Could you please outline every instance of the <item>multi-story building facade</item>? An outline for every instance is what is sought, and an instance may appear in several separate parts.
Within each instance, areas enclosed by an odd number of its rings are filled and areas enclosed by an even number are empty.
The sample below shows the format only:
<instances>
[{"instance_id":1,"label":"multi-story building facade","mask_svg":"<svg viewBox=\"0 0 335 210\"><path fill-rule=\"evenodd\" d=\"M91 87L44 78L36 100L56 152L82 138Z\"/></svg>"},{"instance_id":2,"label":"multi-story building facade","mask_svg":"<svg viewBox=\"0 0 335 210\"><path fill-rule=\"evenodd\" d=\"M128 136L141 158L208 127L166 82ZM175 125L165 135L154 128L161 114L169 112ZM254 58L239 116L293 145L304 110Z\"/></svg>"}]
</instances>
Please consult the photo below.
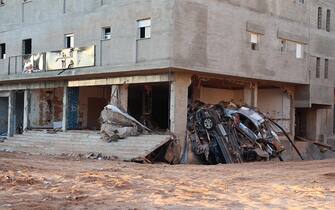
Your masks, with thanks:
<instances>
[{"instance_id":1,"label":"multi-story building facade","mask_svg":"<svg viewBox=\"0 0 335 210\"><path fill-rule=\"evenodd\" d=\"M38 128L87 129L98 129L99 113L107 103L116 101L132 115L139 119L150 119L159 129L168 129L181 137L186 130L187 105L196 99L208 103L217 103L223 100L257 107L263 112L279 122L290 134L321 141L333 135L335 33L335 0L212 0L43 0L2 0L0 6L0 43L1 49L0 72L0 132L12 135L22 130Z\"/></svg>"}]
</instances>

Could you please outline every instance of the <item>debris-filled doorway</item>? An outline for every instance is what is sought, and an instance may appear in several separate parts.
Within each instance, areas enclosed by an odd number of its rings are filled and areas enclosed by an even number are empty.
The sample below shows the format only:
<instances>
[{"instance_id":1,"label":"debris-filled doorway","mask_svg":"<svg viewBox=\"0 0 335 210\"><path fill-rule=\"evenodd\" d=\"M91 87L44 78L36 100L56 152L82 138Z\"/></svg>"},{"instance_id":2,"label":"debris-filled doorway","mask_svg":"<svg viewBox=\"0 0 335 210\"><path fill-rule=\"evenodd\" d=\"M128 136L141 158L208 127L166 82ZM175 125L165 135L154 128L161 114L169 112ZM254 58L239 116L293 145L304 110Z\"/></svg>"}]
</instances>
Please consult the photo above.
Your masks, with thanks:
<instances>
[{"instance_id":1,"label":"debris-filled doorway","mask_svg":"<svg viewBox=\"0 0 335 210\"><path fill-rule=\"evenodd\" d=\"M7 136L8 128L8 97L0 97L0 136Z\"/></svg>"},{"instance_id":2,"label":"debris-filled doorway","mask_svg":"<svg viewBox=\"0 0 335 210\"><path fill-rule=\"evenodd\" d=\"M15 119L15 133L18 134L22 134L23 132L23 125L24 107L24 93L23 91L19 91L15 93L15 113L14 111Z\"/></svg>"},{"instance_id":3,"label":"debris-filled doorway","mask_svg":"<svg viewBox=\"0 0 335 210\"><path fill-rule=\"evenodd\" d=\"M128 113L144 124L151 129L158 131L166 131L169 127L169 96L170 92L168 83L160 83L158 84L134 85L130 85L128 89Z\"/></svg>"},{"instance_id":4,"label":"debris-filled doorway","mask_svg":"<svg viewBox=\"0 0 335 210\"><path fill-rule=\"evenodd\" d=\"M302 108L297 108L295 112L295 135L300 137L307 138L307 114L306 109Z\"/></svg>"}]
</instances>

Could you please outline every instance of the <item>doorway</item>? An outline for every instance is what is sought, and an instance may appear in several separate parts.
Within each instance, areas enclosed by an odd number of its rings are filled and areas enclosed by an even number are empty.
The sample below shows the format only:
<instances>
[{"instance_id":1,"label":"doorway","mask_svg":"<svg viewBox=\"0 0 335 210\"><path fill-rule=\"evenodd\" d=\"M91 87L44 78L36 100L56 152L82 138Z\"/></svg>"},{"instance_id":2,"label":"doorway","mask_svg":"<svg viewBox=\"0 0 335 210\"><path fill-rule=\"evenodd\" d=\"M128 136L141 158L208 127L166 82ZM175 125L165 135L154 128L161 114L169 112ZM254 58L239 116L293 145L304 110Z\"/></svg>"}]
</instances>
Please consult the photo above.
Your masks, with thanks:
<instances>
[{"instance_id":1,"label":"doorway","mask_svg":"<svg viewBox=\"0 0 335 210\"><path fill-rule=\"evenodd\" d=\"M23 132L23 127L24 109L24 93L23 91L19 91L15 93L15 109L14 116L15 134L22 134Z\"/></svg>"},{"instance_id":2,"label":"doorway","mask_svg":"<svg viewBox=\"0 0 335 210\"><path fill-rule=\"evenodd\" d=\"M8 97L0 97L0 136L7 136L8 132Z\"/></svg>"},{"instance_id":3,"label":"doorway","mask_svg":"<svg viewBox=\"0 0 335 210\"><path fill-rule=\"evenodd\" d=\"M144 124L148 127L153 130L160 131L166 131L169 127L169 95L170 97L169 84L167 83L160 83L158 84L134 85L130 85L128 91L128 113Z\"/></svg>"}]
</instances>

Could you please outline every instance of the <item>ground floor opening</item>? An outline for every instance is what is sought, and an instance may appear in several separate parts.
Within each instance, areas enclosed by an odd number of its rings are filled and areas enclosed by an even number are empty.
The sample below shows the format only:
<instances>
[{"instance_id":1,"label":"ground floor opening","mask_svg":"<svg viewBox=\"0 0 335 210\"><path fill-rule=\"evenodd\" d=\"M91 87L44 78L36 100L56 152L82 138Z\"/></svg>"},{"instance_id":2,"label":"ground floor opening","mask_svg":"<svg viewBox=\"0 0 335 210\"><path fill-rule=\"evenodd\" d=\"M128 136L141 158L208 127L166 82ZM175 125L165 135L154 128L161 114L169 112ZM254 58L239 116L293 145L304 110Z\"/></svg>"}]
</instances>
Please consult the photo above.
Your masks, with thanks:
<instances>
[{"instance_id":1,"label":"ground floor opening","mask_svg":"<svg viewBox=\"0 0 335 210\"><path fill-rule=\"evenodd\" d=\"M7 136L8 128L8 97L0 97L0 136Z\"/></svg>"},{"instance_id":2,"label":"ground floor opening","mask_svg":"<svg viewBox=\"0 0 335 210\"><path fill-rule=\"evenodd\" d=\"M142 123L151 129L157 131L163 131L169 129L169 105L170 91L170 87L169 83L161 83L157 84L142 84L130 85L128 88L128 113Z\"/></svg>"}]
</instances>

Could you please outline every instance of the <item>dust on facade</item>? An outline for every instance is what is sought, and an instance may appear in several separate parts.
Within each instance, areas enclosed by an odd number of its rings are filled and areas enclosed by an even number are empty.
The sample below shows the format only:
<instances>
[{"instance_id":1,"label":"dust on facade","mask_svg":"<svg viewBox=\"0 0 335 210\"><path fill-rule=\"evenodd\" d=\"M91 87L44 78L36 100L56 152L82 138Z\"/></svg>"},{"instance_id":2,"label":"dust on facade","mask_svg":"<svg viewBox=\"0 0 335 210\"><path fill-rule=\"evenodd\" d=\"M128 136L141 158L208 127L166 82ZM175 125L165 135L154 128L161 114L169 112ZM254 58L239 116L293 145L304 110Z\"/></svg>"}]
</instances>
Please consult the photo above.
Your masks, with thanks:
<instances>
[{"instance_id":1,"label":"dust on facade","mask_svg":"<svg viewBox=\"0 0 335 210\"><path fill-rule=\"evenodd\" d=\"M3 0L0 4L0 134L11 136L31 130L49 129L76 130L100 130L99 116L101 112L108 103L116 103L140 122L149 122L154 130L174 133L180 140L185 138L188 106L197 100L209 104L216 104L222 101L230 101L241 105L246 104L257 108L283 127L292 138L296 136L327 144L331 143L334 129L334 96L335 20L332 14L335 10L335 2L330 0L304 0L267 1L257 0L242 1L172 0L139 1L131 0L56 0L52 1L34 0Z\"/></svg>"}]
</instances>

